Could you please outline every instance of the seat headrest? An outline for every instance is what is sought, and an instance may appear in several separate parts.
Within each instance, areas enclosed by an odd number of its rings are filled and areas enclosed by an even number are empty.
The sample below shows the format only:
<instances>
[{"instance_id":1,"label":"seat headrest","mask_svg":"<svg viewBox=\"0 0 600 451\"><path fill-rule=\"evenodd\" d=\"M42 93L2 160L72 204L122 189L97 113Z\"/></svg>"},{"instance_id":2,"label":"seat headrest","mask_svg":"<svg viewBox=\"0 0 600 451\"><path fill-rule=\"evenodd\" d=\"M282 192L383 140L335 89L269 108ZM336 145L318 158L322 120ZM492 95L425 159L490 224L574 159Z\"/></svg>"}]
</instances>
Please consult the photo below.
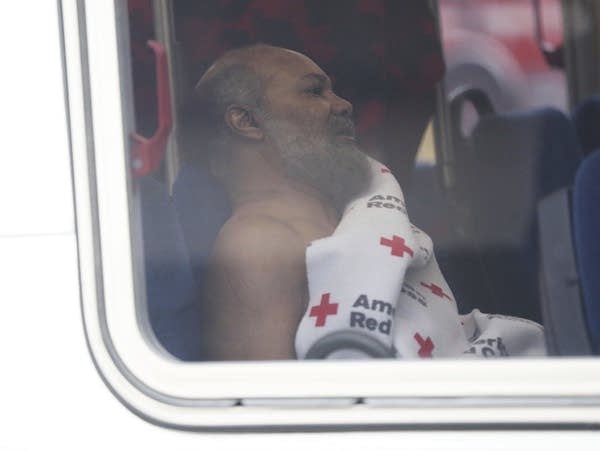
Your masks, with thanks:
<instances>
[{"instance_id":1,"label":"seat headrest","mask_svg":"<svg viewBox=\"0 0 600 451\"><path fill-rule=\"evenodd\" d=\"M571 185L580 159L573 126L564 113L551 107L524 113L496 115L483 118L474 130L469 151L457 156L457 171L461 193L477 214L478 229L482 233L480 245L521 245L522 240L528 240L537 203L539 199L562 187Z\"/></svg>"},{"instance_id":2,"label":"seat headrest","mask_svg":"<svg viewBox=\"0 0 600 451\"><path fill-rule=\"evenodd\" d=\"M589 330L597 352L600 351L600 276L600 227L600 150L596 150L583 161L577 173L574 187L573 200L573 219L576 251L579 268L579 275L585 303Z\"/></svg>"}]
</instances>

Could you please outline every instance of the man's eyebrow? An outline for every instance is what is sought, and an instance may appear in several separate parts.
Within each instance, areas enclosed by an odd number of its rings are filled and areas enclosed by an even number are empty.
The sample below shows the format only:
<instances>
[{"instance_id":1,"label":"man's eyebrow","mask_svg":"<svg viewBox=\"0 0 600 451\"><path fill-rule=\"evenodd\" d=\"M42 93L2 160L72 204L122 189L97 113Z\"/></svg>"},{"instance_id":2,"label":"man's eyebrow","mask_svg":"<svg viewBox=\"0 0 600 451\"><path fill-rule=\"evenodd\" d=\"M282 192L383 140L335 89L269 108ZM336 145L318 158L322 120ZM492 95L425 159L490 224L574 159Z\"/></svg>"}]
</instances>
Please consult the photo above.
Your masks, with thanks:
<instances>
[{"instance_id":1,"label":"man's eyebrow","mask_svg":"<svg viewBox=\"0 0 600 451\"><path fill-rule=\"evenodd\" d=\"M312 79L324 84L331 84L331 81L329 77L325 75L317 73L310 73L301 77L302 80L307 79Z\"/></svg>"}]
</instances>

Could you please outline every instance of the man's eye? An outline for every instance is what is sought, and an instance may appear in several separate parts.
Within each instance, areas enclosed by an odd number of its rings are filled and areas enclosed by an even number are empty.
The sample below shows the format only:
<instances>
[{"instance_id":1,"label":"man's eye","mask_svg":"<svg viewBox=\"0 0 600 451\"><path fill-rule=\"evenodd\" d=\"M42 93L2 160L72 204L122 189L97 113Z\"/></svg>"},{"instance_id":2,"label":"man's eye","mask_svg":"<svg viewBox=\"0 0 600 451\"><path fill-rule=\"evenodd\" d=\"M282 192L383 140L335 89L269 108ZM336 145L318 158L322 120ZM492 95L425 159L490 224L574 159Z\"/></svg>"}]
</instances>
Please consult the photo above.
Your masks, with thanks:
<instances>
[{"instance_id":1,"label":"man's eye","mask_svg":"<svg viewBox=\"0 0 600 451\"><path fill-rule=\"evenodd\" d=\"M316 96L322 96L324 92L324 87L322 86L312 86L306 91L310 94Z\"/></svg>"}]
</instances>

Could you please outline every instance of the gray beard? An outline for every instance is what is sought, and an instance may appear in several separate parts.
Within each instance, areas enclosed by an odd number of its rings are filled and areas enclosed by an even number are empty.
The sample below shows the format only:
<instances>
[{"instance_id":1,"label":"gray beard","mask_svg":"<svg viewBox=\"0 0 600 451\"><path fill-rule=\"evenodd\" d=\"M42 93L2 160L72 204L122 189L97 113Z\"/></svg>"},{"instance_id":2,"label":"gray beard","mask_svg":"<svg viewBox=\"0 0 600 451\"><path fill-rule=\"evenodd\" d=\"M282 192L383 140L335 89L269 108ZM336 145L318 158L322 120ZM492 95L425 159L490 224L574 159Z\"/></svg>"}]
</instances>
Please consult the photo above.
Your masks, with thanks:
<instances>
[{"instance_id":1,"label":"gray beard","mask_svg":"<svg viewBox=\"0 0 600 451\"><path fill-rule=\"evenodd\" d=\"M326 137L293 134L288 131L289 125L283 121L268 118L265 122L265 128L280 151L284 171L287 177L317 190L323 197L327 199L338 212L342 213L349 202L355 198L368 187L371 178L369 161L358 145L350 141L341 143L336 141L334 132L328 133Z\"/></svg>"}]
</instances>

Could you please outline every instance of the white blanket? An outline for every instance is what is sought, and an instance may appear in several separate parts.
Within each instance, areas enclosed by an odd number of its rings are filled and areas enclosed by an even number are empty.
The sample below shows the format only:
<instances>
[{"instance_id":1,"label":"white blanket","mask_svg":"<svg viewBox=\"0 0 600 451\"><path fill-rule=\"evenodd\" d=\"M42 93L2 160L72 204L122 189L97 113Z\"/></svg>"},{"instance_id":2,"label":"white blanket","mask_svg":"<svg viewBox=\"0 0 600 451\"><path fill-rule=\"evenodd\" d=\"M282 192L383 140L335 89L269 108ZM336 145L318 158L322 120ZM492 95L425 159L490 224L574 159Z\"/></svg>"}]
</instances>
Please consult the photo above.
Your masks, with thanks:
<instances>
[{"instance_id":1,"label":"white blanket","mask_svg":"<svg viewBox=\"0 0 600 451\"><path fill-rule=\"evenodd\" d=\"M532 321L507 316L484 314L476 310L467 315L459 315L454 297L436 262L431 239L410 223L400 187L390 171L371 159L373 178L368 191L348 205L336 230L330 237L314 241L307 249L306 254L309 288L309 305L297 331L295 345L298 358L394 357L399 358L533 356L546 355L543 328Z\"/></svg>"}]
</instances>

